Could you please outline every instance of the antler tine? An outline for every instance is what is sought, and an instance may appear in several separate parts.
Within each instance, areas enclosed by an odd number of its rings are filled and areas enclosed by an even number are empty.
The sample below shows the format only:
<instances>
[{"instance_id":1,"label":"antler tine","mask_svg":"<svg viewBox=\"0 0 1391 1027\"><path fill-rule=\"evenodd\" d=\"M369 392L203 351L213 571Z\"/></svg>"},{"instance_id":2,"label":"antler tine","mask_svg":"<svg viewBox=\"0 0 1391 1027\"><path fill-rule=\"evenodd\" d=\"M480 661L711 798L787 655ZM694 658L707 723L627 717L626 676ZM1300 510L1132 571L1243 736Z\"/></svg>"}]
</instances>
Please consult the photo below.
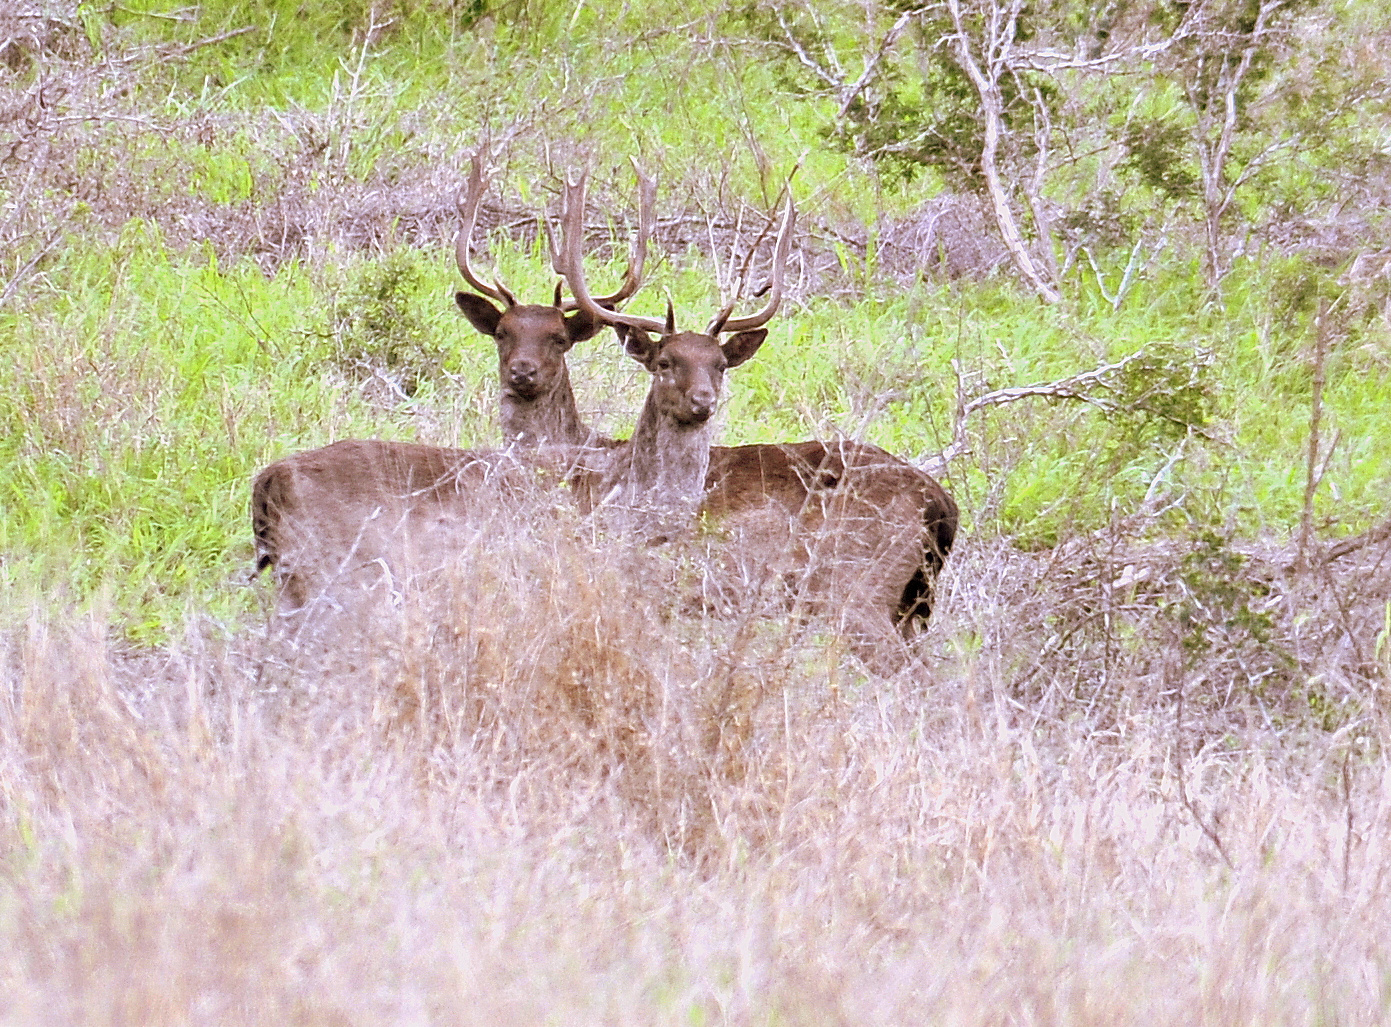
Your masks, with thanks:
<instances>
[{"instance_id":1,"label":"antler tine","mask_svg":"<svg viewBox=\"0 0 1391 1027\"><path fill-rule=\"evenodd\" d=\"M707 328L706 334L713 337L721 333L737 302L737 299L730 301L715 317Z\"/></svg>"},{"instance_id":2,"label":"antler tine","mask_svg":"<svg viewBox=\"0 0 1391 1027\"><path fill-rule=\"evenodd\" d=\"M630 252L629 264L622 283L617 291L607 297L597 297L595 301L602 305L617 305L634 295L641 286L647 253L647 248L652 226L652 214L656 187L655 180L646 174L635 158L629 157L637 179L639 195L638 232Z\"/></svg>"},{"instance_id":3,"label":"antler tine","mask_svg":"<svg viewBox=\"0 0 1391 1027\"><path fill-rule=\"evenodd\" d=\"M784 272L791 241L792 231L796 218L796 210L789 187L783 221L776 241L769 290L769 298L763 310L756 314L743 318L727 320L729 307L712 321L706 333L714 336L720 332L734 332L745 331L764 326L777 311L781 303Z\"/></svg>"},{"instance_id":4,"label":"antler tine","mask_svg":"<svg viewBox=\"0 0 1391 1027\"><path fill-rule=\"evenodd\" d=\"M593 297L595 303L602 306L615 308L637 292L642 284L648 245L652 229L652 214L656 187L655 180L644 172L635 157L629 157L638 182L639 196L638 229L637 235L630 249L629 263L622 283L617 291L607 296ZM553 269L563 274L559 268L564 259L557 251L548 221L548 245L550 249ZM578 304L570 300L561 309L570 310L576 309Z\"/></svg>"},{"instance_id":5,"label":"antler tine","mask_svg":"<svg viewBox=\"0 0 1391 1027\"><path fill-rule=\"evenodd\" d=\"M567 176L562 211L562 225L561 266L556 269L565 276L579 308L609 325L622 325L655 334L666 334L664 323L658 320L631 316L603 308L589 294L582 267L583 221L586 180L582 174L577 182L571 182Z\"/></svg>"},{"instance_id":6,"label":"antler tine","mask_svg":"<svg viewBox=\"0 0 1391 1027\"><path fill-rule=\"evenodd\" d=\"M461 226L456 239L455 252L457 265L463 278L475 291L490 298L512 305L516 302L507 291L498 283L496 287L484 283L473 271L470 261L471 240L476 224L478 209L487 183L480 155L475 153L471 159L469 175L464 186L456 196L456 207L461 219Z\"/></svg>"}]
</instances>

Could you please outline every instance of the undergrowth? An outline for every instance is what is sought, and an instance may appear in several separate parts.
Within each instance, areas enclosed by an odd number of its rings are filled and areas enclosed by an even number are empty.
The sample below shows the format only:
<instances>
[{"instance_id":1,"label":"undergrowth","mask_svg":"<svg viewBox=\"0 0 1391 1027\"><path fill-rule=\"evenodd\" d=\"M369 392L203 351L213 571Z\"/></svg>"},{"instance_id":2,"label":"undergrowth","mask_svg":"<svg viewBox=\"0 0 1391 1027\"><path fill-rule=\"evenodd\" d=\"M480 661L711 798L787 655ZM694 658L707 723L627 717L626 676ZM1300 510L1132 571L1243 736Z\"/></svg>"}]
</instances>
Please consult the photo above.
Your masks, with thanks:
<instances>
[{"instance_id":1,"label":"undergrowth","mask_svg":"<svg viewBox=\"0 0 1391 1027\"><path fill-rule=\"evenodd\" d=\"M976 197L940 194L931 176L898 190L820 136L835 102L787 93L758 42L729 35L739 4L217 0L190 8L43 1L0 14L0 929L3 1018L12 1023L1098 1023L1133 1020L1138 994L1152 1023L1384 1022L1386 685L1391 666L1385 403L1391 360L1385 261L1284 247L1265 224L1214 292L1180 224L1118 298L1126 248L1069 255L1065 302L1046 308L1010 280ZM473 526L434 574L308 623L278 619L269 576L253 580L248 483L272 459L348 437L497 447L497 351L455 309L455 196L468 155L482 147L495 165L474 259L526 302L550 302L554 285L542 224L570 170L593 169L586 242L592 282L617 280L632 225L631 153L659 178L657 235L634 313L660 317L669 290L682 328L706 324L792 169L801 215L785 303L757 357L730 378L719 434L725 444L850 436L932 468L962 506L962 529L908 670L872 675L833 629L773 591L728 603L700 546L634 548L602 535L557 492ZM568 354L582 415L619 436L630 430L648 378L606 331Z\"/></svg>"}]
</instances>

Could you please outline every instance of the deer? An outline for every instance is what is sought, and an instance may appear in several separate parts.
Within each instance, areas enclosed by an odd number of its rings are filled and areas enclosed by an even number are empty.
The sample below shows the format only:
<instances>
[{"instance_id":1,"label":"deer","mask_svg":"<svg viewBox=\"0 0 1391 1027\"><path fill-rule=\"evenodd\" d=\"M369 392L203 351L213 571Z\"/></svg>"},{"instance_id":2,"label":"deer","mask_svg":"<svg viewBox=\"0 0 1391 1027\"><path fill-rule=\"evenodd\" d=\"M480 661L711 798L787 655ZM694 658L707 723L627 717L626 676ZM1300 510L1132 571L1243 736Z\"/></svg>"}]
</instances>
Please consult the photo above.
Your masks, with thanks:
<instances>
[{"instance_id":1,"label":"deer","mask_svg":"<svg viewBox=\"0 0 1391 1027\"><path fill-rule=\"evenodd\" d=\"M455 243L456 262L461 275L476 293L456 292L455 303L476 330L494 339L498 349L501 394L499 407L504 440L529 450L555 446L579 449L612 447L617 442L596 432L583 423L569 378L566 354L577 343L593 338L606 326L572 301L562 300L561 281L557 281L552 305L520 304L495 276L492 286L485 284L472 268L470 254L479 205L487 184L479 155L473 155L469 176L456 201L461 224ZM598 307L614 309L640 289L651 231L655 182L633 161L639 192L638 227L624 279L616 293L593 299Z\"/></svg>"},{"instance_id":2,"label":"deer","mask_svg":"<svg viewBox=\"0 0 1391 1027\"><path fill-rule=\"evenodd\" d=\"M448 541L481 498L514 495L534 483L530 471L538 469L569 475L594 452L618 445L583 425L570 382L565 357L574 344L596 337L607 325L563 299L558 283L552 304L521 304L496 276L488 286L473 269L470 254L479 206L487 185L480 156L473 156L468 177L455 200L461 223L455 242L456 263L465 282L477 292L456 292L455 303L475 329L497 341L503 434L509 446L504 451L479 451L379 440L347 440L282 458L264 468L252 482L251 514L256 554L254 576L271 567L278 586L280 613L299 611L337 579L359 576L363 569L392 572L408 540L416 550ZM617 292L592 299L601 308L617 307L641 287L655 186L635 163L640 197L637 234L625 276Z\"/></svg>"},{"instance_id":3,"label":"deer","mask_svg":"<svg viewBox=\"0 0 1391 1027\"><path fill-rule=\"evenodd\" d=\"M614 327L626 349L655 375L632 443L615 450L615 459L598 484L599 501L639 507L644 500L679 516L684 510L720 529L730 540L728 562L747 586L760 589L776 581L790 584L821 610L837 610L852 646L870 667L891 672L910 661L905 643L931 614L935 581L954 542L959 516L955 501L932 477L878 447L852 442L710 447L709 411L718 397L720 354L730 366L747 359L768 335L764 326L778 308L795 210L790 200L777 238L767 304L758 315L732 320L733 303L721 311L702 334L676 332L670 301L664 323L600 308L589 294L580 257L585 179L566 183L561 250L553 255L556 270L565 276L579 309ZM703 356L711 385L702 390L700 431L653 430L658 421L650 409L666 382L691 381L695 357L685 356L687 349ZM735 334L722 346L715 341L723 331Z\"/></svg>"},{"instance_id":4,"label":"deer","mask_svg":"<svg viewBox=\"0 0 1391 1027\"><path fill-rule=\"evenodd\" d=\"M935 580L954 541L958 517L954 501L934 482L926 485L908 465L879 448L850 440L711 447L705 484L712 512L730 508L730 496L744 494L752 481L789 516L798 515L811 495L825 498L845 481L862 491L874 481L886 489L891 478L902 477L919 496L926 532L921 561L904 583L894 619L906 636L915 632L930 618ZM571 384L566 359L571 346L600 332L603 327L575 301L562 305L559 282L553 308L509 306L500 311L481 296L458 293L455 301L478 330L497 339L499 350L500 406L504 437L519 448L560 454L575 469L578 454L617 447L622 443L584 424ZM638 227L623 285L613 295L589 298L598 307L615 307L640 289L651 232L655 182L633 161L639 188ZM509 303L506 289L484 285L470 266L471 239L485 182L479 159L475 155L466 187L459 195L460 230L456 242L456 260L464 280L490 299ZM553 269L563 276L564 261L551 239ZM542 331L524 332L522 327L541 326ZM659 334L655 321L647 328ZM579 240L582 225L572 233Z\"/></svg>"},{"instance_id":5,"label":"deer","mask_svg":"<svg viewBox=\"0 0 1391 1027\"><path fill-rule=\"evenodd\" d=\"M694 517L705 497L714 425L712 418L720 399L725 372L748 361L767 339L766 325L780 307L783 275L796 215L790 192L774 247L768 299L760 312L741 318L732 318L733 302L720 311L702 332L677 332L674 309L668 297L665 320L627 315L604 306L589 294L581 265L585 180L583 175L576 181L567 180L563 208L561 249L552 251L553 263L565 276L579 310L615 328L627 353L653 376L631 438L611 447L605 469L589 471L577 490L582 512L616 511L629 527L643 523L651 541L663 541Z\"/></svg>"}]
</instances>

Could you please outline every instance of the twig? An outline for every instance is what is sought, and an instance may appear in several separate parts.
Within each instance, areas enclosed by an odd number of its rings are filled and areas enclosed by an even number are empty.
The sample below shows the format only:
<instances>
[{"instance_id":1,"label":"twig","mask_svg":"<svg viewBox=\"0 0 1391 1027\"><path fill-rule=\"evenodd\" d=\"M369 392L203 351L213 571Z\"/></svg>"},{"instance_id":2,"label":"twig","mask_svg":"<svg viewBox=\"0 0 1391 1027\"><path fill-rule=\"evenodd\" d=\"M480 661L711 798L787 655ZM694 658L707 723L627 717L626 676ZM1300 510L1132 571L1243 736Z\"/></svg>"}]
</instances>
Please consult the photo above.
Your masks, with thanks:
<instances>
[{"instance_id":1,"label":"twig","mask_svg":"<svg viewBox=\"0 0 1391 1027\"><path fill-rule=\"evenodd\" d=\"M20 283L55 246L68 225L72 212L71 208L57 226L52 230L44 243L25 265L16 272L0 293L0 308L3 308L16 292Z\"/></svg>"},{"instance_id":2,"label":"twig","mask_svg":"<svg viewBox=\"0 0 1391 1027\"><path fill-rule=\"evenodd\" d=\"M1324 562L1329 563L1342 558L1368 546L1382 543L1391 538L1391 519L1364 532L1335 544L1328 549L1324 555Z\"/></svg>"},{"instance_id":3,"label":"twig","mask_svg":"<svg viewBox=\"0 0 1391 1027\"><path fill-rule=\"evenodd\" d=\"M1180 800L1203 832L1213 844L1222 858L1229 868L1233 867L1232 861L1228 855L1216 830L1204 820L1187 793L1185 777L1183 745L1182 722L1184 703L1184 692L1183 673L1180 669L1177 693L1175 735L1176 774Z\"/></svg>"},{"instance_id":4,"label":"twig","mask_svg":"<svg viewBox=\"0 0 1391 1027\"><path fill-rule=\"evenodd\" d=\"M1349 881L1352 838L1354 834L1354 813L1351 792L1351 779L1349 763L1350 754L1345 751L1342 763L1341 772L1342 789L1346 815L1346 821L1343 857L1343 892L1347 890Z\"/></svg>"},{"instance_id":5,"label":"twig","mask_svg":"<svg viewBox=\"0 0 1391 1027\"><path fill-rule=\"evenodd\" d=\"M160 51L160 57L171 58L185 56L199 49L225 41L257 30L259 26L244 26L167 50Z\"/></svg>"},{"instance_id":6,"label":"twig","mask_svg":"<svg viewBox=\"0 0 1391 1027\"><path fill-rule=\"evenodd\" d=\"M944 472L947 466L964 452L966 445L964 434L965 423L971 414L987 407L1002 405L1029 398L1069 399L1090 404L1107 411L1119 409L1114 402L1083 392L1085 386L1103 383L1106 377L1120 371L1145 354L1144 347L1117 362L1108 364L1053 382L994 390L964 403L960 399L960 387L958 383L958 405L951 442L936 456L917 459L916 464L933 476ZM955 360L951 363L960 383L961 372Z\"/></svg>"},{"instance_id":7,"label":"twig","mask_svg":"<svg viewBox=\"0 0 1391 1027\"><path fill-rule=\"evenodd\" d=\"M134 16L185 23L195 21L198 12L196 7L185 8L171 13L166 12L143 11L120 5L114 5L111 10Z\"/></svg>"},{"instance_id":8,"label":"twig","mask_svg":"<svg viewBox=\"0 0 1391 1027\"><path fill-rule=\"evenodd\" d=\"M1303 500L1299 549L1301 561L1307 566L1309 549L1312 540L1313 500L1321 476L1318 472L1321 418L1322 414L1322 395L1325 378L1325 357L1328 337L1327 326L1328 304L1323 301L1316 319L1316 340L1313 364L1313 376L1305 486Z\"/></svg>"}]
</instances>

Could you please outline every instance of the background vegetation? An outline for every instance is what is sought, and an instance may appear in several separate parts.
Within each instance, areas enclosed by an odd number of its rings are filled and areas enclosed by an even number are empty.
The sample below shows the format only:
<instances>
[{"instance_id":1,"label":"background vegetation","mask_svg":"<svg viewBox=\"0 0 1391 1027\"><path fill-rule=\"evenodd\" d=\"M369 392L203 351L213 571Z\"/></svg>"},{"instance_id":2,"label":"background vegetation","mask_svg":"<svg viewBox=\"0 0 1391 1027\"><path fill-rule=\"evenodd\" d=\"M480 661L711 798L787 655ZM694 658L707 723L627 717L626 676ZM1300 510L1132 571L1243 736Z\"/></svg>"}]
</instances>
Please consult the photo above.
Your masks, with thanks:
<instances>
[{"instance_id":1,"label":"background vegetation","mask_svg":"<svg viewBox=\"0 0 1391 1027\"><path fill-rule=\"evenodd\" d=\"M1388 629L1386 396L1391 353L1386 4L1354 2L869 3L213 0L196 6L27 0L0 10L0 928L10 952L0 1004L10 1022L346 1022L1117 1023L1143 994L1155 1023L1380 1022L1385 1016ZM526 523L492 524L443 588L412 594L345 638L276 640L267 630L268 585L249 585L248 480L270 459L343 437L384 437L483 447L497 444L493 347L454 312L453 199L464 159L482 148L499 168L484 209L488 260L523 298L551 295L541 223L568 168L592 167L594 277L616 272L631 222L630 153L660 177L657 259L633 309L655 314L665 287L690 323L717 307L789 172L802 214L792 302L757 359L731 376L724 442L861 437L934 470L962 504L963 530L917 670L886 681L865 674L826 625L702 612L683 598L706 553L627 551L542 499ZM647 382L606 335L572 353L572 376L591 421L621 434Z\"/></svg>"}]
</instances>

